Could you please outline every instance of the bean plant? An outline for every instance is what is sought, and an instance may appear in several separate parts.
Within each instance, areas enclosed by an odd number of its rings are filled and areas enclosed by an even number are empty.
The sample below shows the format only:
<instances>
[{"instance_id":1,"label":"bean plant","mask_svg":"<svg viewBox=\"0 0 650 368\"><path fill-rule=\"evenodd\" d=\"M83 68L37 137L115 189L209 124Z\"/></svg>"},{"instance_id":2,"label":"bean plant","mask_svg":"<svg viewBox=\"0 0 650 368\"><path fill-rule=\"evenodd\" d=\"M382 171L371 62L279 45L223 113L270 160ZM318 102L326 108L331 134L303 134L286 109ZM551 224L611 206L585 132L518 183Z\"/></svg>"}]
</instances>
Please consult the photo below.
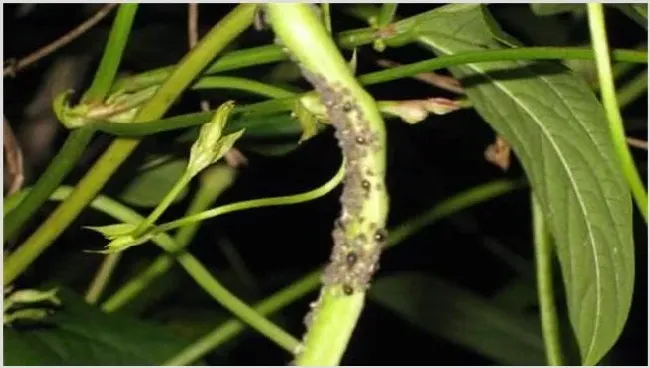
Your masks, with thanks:
<instances>
[{"instance_id":1,"label":"bean plant","mask_svg":"<svg viewBox=\"0 0 650 368\"><path fill-rule=\"evenodd\" d=\"M31 185L4 197L4 311L5 363L21 365L201 364L229 351L248 328L277 346L287 364L313 366L348 364L348 353L363 342L363 315L376 303L432 335L473 352L496 364L535 365L596 364L610 362L633 305L635 274L634 215L647 226L647 195L640 162L621 111L647 91L647 47L612 48L605 13L625 17L639 29L647 29L647 5L537 4L519 6L534 19L571 19L586 37L579 46L526 43L503 30L495 6L483 4L432 5L416 15L409 4L239 4L203 34L177 63L125 75L120 66L144 5L125 3L111 9L112 25L91 83L82 93L70 91L59 94L50 102L58 120L67 130L65 140L39 177ZM379 268L391 259L391 249L436 222L517 192L525 194L532 241L527 244L532 261L524 260L516 280L488 297L429 273ZM329 244L316 252L323 266L299 277L283 278L285 286L253 297L235 292L225 274L207 265L218 251L195 248L202 232L235 211L243 216L322 200L341 190L336 215L317 217L331 235L301 239L304 247ZM448 116L474 113L494 132L495 142L485 152L485 165L497 169L496 179L467 188L458 188L424 212L400 224L390 221L402 203L391 196L393 131L435 124ZM233 155L247 155L256 139L281 139L283 143L264 145L271 157L297 156L311 145L333 145L339 156L334 166L326 152L315 165L331 167L329 178L304 190L228 201L240 174L255 168L255 158L244 168L232 162ZM147 314L141 306L162 303L164 294L178 293L165 280L178 280L178 273L185 274L229 316L201 320L201 332L187 339ZM59 238L78 227L84 238L103 245L75 244L76 259L103 259L83 281L86 294L55 277L32 274L60 245ZM387 88L390 100L373 87L415 78L438 95L410 98L408 91ZM95 141L109 137L111 141L82 177L70 183L71 174ZM192 113L175 108L182 100L217 91L219 98ZM146 139L171 136L176 145L163 154L148 155ZM117 193L106 184L128 163L140 165ZM291 70L278 79L244 77L235 73L249 68L264 76L281 67ZM241 281L247 276L235 244L230 250L230 264ZM418 60L399 64L381 56L412 49ZM19 78L27 62L5 64L5 78ZM273 317L286 308L298 308L302 318L290 322ZM247 46L243 33L267 36L268 44ZM351 19L362 28L341 29L341 18ZM283 252L281 244L256 244ZM426 364L444 364L432 353ZM153 259L141 256L151 248L157 253ZM521 293L532 279L532 294ZM624 74L643 67L633 79ZM366 65L381 59L371 73ZM187 205L184 216L177 211L180 205ZM394 341L402 338L383 329ZM74 264L60 265L74 273ZM254 221L246 231L256 232ZM524 304L537 307L532 314Z\"/></svg>"}]
</instances>

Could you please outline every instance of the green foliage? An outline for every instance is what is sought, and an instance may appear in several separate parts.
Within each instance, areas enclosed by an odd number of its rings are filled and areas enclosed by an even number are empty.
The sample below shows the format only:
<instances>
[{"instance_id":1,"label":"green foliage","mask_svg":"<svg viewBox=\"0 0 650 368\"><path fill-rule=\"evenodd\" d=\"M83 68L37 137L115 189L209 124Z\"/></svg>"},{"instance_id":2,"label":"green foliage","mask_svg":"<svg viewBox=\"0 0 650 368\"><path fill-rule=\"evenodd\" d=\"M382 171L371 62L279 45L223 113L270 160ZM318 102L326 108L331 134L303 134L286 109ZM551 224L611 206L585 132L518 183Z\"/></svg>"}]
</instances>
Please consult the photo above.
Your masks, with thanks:
<instances>
[{"instance_id":1,"label":"green foliage","mask_svg":"<svg viewBox=\"0 0 650 368\"><path fill-rule=\"evenodd\" d=\"M186 169L188 161L185 159L176 159L169 157L158 157L151 160L140 168L135 176L124 188L117 197L132 206L143 207L155 207L166 195L173 187L180 177L182 177ZM185 188L173 201L176 202L183 200L187 194L187 188Z\"/></svg>"},{"instance_id":2,"label":"green foliage","mask_svg":"<svg viewBox=\"0 0 650 368\"><path fill-rule=\"evenodd\" d=\"M544 348L537 319L525 315L520 311L507 310L480 296L432 276L415 273L404 273L382 278L375 283L369 297L407 321L435 336L468 348L489 358L499 365L544 365Z\"/></svg>"},{"instance_id":3,"label":"green foliage","mask_svg":"<svg viewBox=\"0 0 650 368\"><path fill-rule=\"evenodd\" d=\"M586 83L556 64L529 62L495 62L487 64L473 64L451 68L453 75L464 82L466 92L478 113L510 143L524 167L540 202L556 242L566 288L571 321L582 351L584 364L596 364L612 346L620 334L628 315L633 291L634 267L630 197L611 142L603 109ZM447 6L444 11L445 17L436 17L420 27L420 40L438 54L450 54L472 50L502 48L494 36L481 6Z\"/></svg>"},{"instance_id":4,"label":"green foliage","mask_svg":"<svg viewBox=\"0 0 650 368\"><path fill-rule=\"evenodd\" d=\"M162 327L130 317L103 314L100 310L85 303L81 297L66 289L62 289L58 292L62 302L62 308L47 319L45 325L18 329L4 327L4 363L10 365L155 365L171 356L188 343L168 332Z\"/></svg>"},{"instance_id":5,"label":"green foliage","mask_svg":"<svg viewBox=\"0 0 650 368\"><path fill-rule=\"evenodd\" d=\"M267 318L320 287L322 270L311 272L252 307L224 286L225 276L238 266L215 273L192 254L197 233L205 221L232 212L311 201L329 193L345 180L346 164L324 184L308 192L248 200L212 207L219 196L235 182L237 168L213 164L234 147L272 157L302 152L295 148L312 144L315 137L338 123L316 92L303 90L299 66L324 74L324 83L342 83L363 106L364 118L382 126L379 113L419 125L400 128L415 129L461 109L472 109L509 144L524 170L536 200L534 238L528 249L537 248L528 273L521 272L487 298L428 272L382 273L369 290L370 299L427 333L485 357L496 364L530 365L561 364L562 355L586 365L601 364L621 335L630 311L635 275L635 258L632 236L632 199L630 189L645 193L644 185L625 184L635 162L620 163L625 151L610 132L613 115L647 91L647 70L616 82L622 86L616 91L612 81L648 59L645 50L609 50L617 70L602 74L611 62L588 47L539 47L540 24L559 24L566 18L575 26L587 14L585 4L531 4L504 14L527 13L511 23L531 48L505 32L484 5L456 3L402 19L399 15L407 6L344 5L313 7L274 4L276 20L264 13L282 42L219 54L250 26L258 9L256 4L239 5L207 33L199 44L176 64L116 79L138 5L120 5L93 82L77 106L69 106L66 92L54 100L54 110L62 124L73 131L34 188L4 198L5 243L18 238L48 198L64 202L20 244L5 255L5 286L14 282L87 206L113 217L118 224L81 224L110 240L108 253L151 241L159 246L146 249L160 254L134 260L138 270L118 273L108 257L92 281L111 292L96 309L62 283L45 293L29 285L5 296L5 362L10 365L189 365L212 351L226 355L235 344L249 341L236 338L248 325L291 355L299 352L297 339ZM364 293L354 293L347 303L325 287L316 325L328 343L321 352L309 345L311 363L338 363L364 307ZM376 101L365 87L445 68L449 70L466 94L455 100L426 96L417 99ZM394 246L425 227L460 210L522 187L524 183L501 179L460 193L390 231L386 246ZM173 142L187 145L187 157L174 153L152 157L122 184L116 201L99 194L104 184L144 137L174 130ZM97 132L119 137L74 189L59 186ZM379 53L392 46L409 57L417 43L437 57L357 76L381 55L367 52L372 45ZM219 110L165 116L170 107L189 91L219 91ZM647 27L647 4L611 4L608 9L628 16L630 27ZM192 195L185 216L157 225L162 212ZM364 20L370 27L342 31L340 11ZM544 38L562 46L572 39L560 26ZM386 143L377 145L375 165L382 171ZM365 215L379 217L382 228L384 205L371 206ZM200 248L215 259L220 258L212 242ZM606 91L607 116L594 91ZM608 50L603 25L599 39L601 50ZM184 282L194 282L198 287L177 293ZM553 281L553 261L556 255L561 271ZM391 98L402 98L402 91L388 87ZM198 190L189 190L189 182L197 174ZM51 285L50 275L35 275L46 285ZM147 217L127 206L153 211ZM354 50L349 62L340 49ZM192 306L200 297L209 305ZM269 71L261 65L281 62ZM291 16L290 6L304 10ZM548 229L554 244L544 237ZM365 196L364 206L374 201Z\"/></svg>"}]
</instances>

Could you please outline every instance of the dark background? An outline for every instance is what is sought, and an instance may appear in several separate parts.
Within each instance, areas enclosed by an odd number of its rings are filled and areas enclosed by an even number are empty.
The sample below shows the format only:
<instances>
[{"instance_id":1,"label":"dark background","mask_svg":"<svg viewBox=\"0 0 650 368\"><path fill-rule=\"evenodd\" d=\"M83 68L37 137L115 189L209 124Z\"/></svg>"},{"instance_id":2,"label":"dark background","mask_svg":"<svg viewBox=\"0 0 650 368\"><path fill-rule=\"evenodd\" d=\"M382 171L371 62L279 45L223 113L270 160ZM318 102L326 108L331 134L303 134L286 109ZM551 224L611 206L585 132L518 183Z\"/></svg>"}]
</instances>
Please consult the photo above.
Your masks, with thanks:
<instances>
[{"instance_id":1,"label":"dark background","mask_svg":"<svg viewBox=\"0 0 650 368\"><path fill-rule=\"evenodd\" d=\"M518 178L524 174L516 162L507 173L485 161L483 151L496 137L490 127L472 109L435 117L413 126L389 119L388 187L391 198L389 229L421 213L452 194L501 177ZM383 256L381 275L407 271L420 271L436 275L487 297L516 276L517 272L487 249L486 242L494 241L533 265L529 192L523 189L477 206L426 228ZM214 270L227 269L228 263L214 242L226 238L233 244L257 282L257 288L246 288L226 277L224 282L249 301L261 299L324 262L329 255L332 220L337 216L339 189L322 198L307 204L249 210L205 221L190 251ZM367 305L343 364L356 365L484 365L493 363L470 351L424 333L371 302ZM339 154L331 130L327 130L284 157L268 157L244 151L250 165L242 170L235 185L217 201L221 204L254 198L295 193L314 188L328 179L339 165ZM187 50L187 8L180 5L140 5L121 70L138 72L177 62ZM102 257L80 252L80 249L99 249L105 242L99 235L80 229L83 225L112 223L108 218L87 210L32 267L21 283L28 285L55 278L83 292ZM102 23L76 41L20 73L17 78L4 79L4 113L16 131L23 132L23 141L39 131L23 112L42 86L44 75L55 59L64 55L89 55L88 72L76 81L82 91L92 79L113 17L109 15ZM96 10L97 5L39 5L26 16L17 16L18 4L4 7L4 59L24 56L73 28ZM536 19L526 5L499 5L490 8L505 29L528 45L575 45L588 43L587 21L577 22L567 15ZM635 211L636 283L632 311L624 332L610 359L615 365L647 365L647 228ZM153 304L136 311L144 317L169 322L165 310L176 308L189 310L216 304L178 269L167 280L176 290ZM208 357L207 364L285 364L287 355L261 335L249 332L235 347ZM405 99L451 95L417 81L405 79L370 87L376 99ZM119 192L120 184L132 177L138 158L149 152L167 152L179 132L152 135L110 182L108 194ZM609 11L607 21L613 47L632 47L647 41L644 30L616 11ZM127 279L132 268L158 254L158 248L145 246L128 251L116 273L116 284ZM280 321L294 336L303 333L302 318L314 294L282 311ZM48 146L44 146L43 159L30 162L29 184L36 180L67 135L60 128ZM87 155L65 182L74 185L111 140L107 135L97 137ZM205 32L233 6L209 3L200 7L201 31ZM387 50L384 56L404 64L433 56L415 46ZM271 33L250 31L236 41L241 48L272 43ZM378 70L373 61L377 55L369 45L359 50L358 74ZM365 24L338 11L342 5L334 5L334 31L361 27ZM642 96L624 111L624 117L647 119L647 96ZM198 111L198 95L189 92L169 114ZM431 9L433 5L399 5L400 17ZM169 209L164 218L181 217L187 204L187 200ZM232 73L256 78L271 69L265 67ZM642 176L646 176L647 156L636 149ZM220 92L209 95L214 107L231 95ZM53 207L50 203L38 214L44 218ZM645 128L633 132L634 136L644 137ZM245 96L238 103L258 101Z\"/></svg>"}]
</instances>

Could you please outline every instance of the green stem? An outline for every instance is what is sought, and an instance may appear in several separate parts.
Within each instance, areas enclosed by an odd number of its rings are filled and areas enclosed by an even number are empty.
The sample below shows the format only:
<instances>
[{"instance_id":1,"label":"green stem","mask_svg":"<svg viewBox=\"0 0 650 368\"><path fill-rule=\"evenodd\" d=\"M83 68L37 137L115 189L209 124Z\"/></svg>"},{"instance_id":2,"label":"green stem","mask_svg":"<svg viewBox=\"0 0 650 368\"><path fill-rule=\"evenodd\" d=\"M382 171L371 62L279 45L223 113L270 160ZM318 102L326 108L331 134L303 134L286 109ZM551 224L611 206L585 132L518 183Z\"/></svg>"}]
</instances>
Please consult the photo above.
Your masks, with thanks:
<instances>
[{"instance_id":1,"label":"green stem","mask_svg":"<svg viewBox=\"0 0 650 368\"><path fill-rule=\"evenodd\" d=\"M360 86L337 47L311 8L305 4L269 4L266 9L269 22L277 36L299 64L306 79L315 87L328 111L329 120L335 127L345 161L346 179L341 197L342 211L334 231L334 245L330 263L323 277L324 285L308 319L308 329L303 341L304 347L297 355L295 363L299 365L335 365L339 363L362 311L369 282L375 270L385 238L384 229L388 212L388 197L384 180L385 174L386 135L383 121L374 99Z\"/></svg>"},{"instance_id":2,"label":"green stem","mask_svg":"<svg viewBox=\"0 0 650 368\"><path fill-rule=\"evenodd\" d=\"M264 46L241 50L232 51L223 55L210 65L203 74L207 75L227 71L285 60L286 55L281 48L275 45ZM111 90L114 92L120 90L131 91L138 90L155 85L161 84L169 75L174 69L174 65L157 69L118 80Z\"/></svg>"},{"instance_id":3,"label":"green stem","mask_svg":"<svg viewBox=\"0 0 650 368\"><path fill-rule=\"evenodd\" d=\"M203 77L190 88L194 90L211 89L227 89L244 91L270 98L277 99L295 96L296 94L279 87L248 79L235 77L219 76L206 76L208 77Z\"/></svg>"},{"instance_id":4,"label":"green stem","mask_svg":"<svg viewBox=\"0 0 650 368\"><path fill-rule=\"evenodd\" d=\"M389 24L394 20L396 13L398 3L382 3L377 19L377 23L378 27L385 26Z\"/></svg>"},{"instance_id":5,"label":"green stem","mask_svg":"<svg viewBox=\"0 0 650 368\"><path fill-rule=\"evenodd\" d=\"M59 185L78 161L94 135L94 129L90 128L82 128L71 131L62 147L26 197L18 204L16 208L9 212L4 217L4 243L17 236L26 223L48 198L51 194Z\"/></svg>"},{"instance_id":6,"label":"green stem","mask_svg":"<svg viewBox=\"0 0 650 368\"><path fill-rule=\"evenodd\" d=\"M604 16L603 5L599 3L588 3L587 7L592 44L596 60L602 100L608 120L613 143L619 159L620 164L637 206L646 223L648 222L647 214L648 196L642 180L636 168L635 163L627 144L623 123L617 102L616 93L611 67Z\"/></svg>"},{"instance_id":7,"label":"green stem","mask_svg":"<svg viewBox=\"0 0 650 368\"><path fill-rule=\"evenodd\" d=\"M155 230L164 233L169 230L181 226L198 226L201 220L236 211L260 207L293 204L310 201L328 193L338 185L343 178L343 164L334 176L327 182L321 186L315 189L304 193L288 196L267 198L245 201L221 206L211 210L188 216L176 221L161 225ZM117 292L103 305L103 309L108 312L113 311L122 306L127 302L132 299L150 283L165 272L171 267L172 261L172 257L167 255L158 258L143 272L126 284ZM175 252L180 249L168 249L169 252ZM181 233L179 230L179 237Z\"/></svg>"},{"instance_id":8,"label":"green stem","mask_svg":"<svg viewBox=\"0 0 650 368\"><path fill-rule=\"evenodd\" d=\"M558 318L555 303L553 284L552 255L552 246L549 232L545 223L543 212L535 196L531 191L531 196L533 219L533 226L538 296L540 308L542 332L543 338L545 345L545 351L548 365L555 366L564 366L563 359L560 336Z\"/></svg>"},{"instance_id":9,"label":"green stem","mask_svg":"<svg viewBox=\"0 0 650 368\"><path fill-rule=\"evenodd\" d=\"M117 138L84 177L80 181L74 191L22 245L6 259L4 266L4 285L10 284L63 232L103 187L113 174L135 149L139 143L138 139ZM139 111L134 119L135 123L160 119L174 101L212 59L220 51L251 24L257 6L253 4L243 4L238 6L215 26L188 55L182 59L178 66L156 93Z\"/></svg>"},{"instance_id":10,"label":"green stem","mask_svg":"<svg viewBox=\"0 0 650 368\"><path fill-rule=\"evenodd\" d=\"M65 177L77 162L94 135L93 128L76 129L70 133L64 144L46 170L40 177L34 188L16 211L12 211L9 216L5 218L4 237L5 242L15 236L25 224L47 199L52 192L58 187ZM91 86L84 96L84 100L101 102L105 97L118 69L121 58L132 27L134 16L138 6L134 4L122 4L119 8L112 26L107 44L102 57L101 62Z\"/></svg>"},{"instance_id":11,"label":"green stem","mask_svg":"<svg viewBox=\"0 0 650 368\"><path fill-rule=\"evenodd\" d=\"M282 348L291 353L295 352L300 345L300 341L295 338L267 319L227 290L226 288L222 286L196 258L187 252L177 254L176 259L188 273L197 283L226 309L232 313Z\"/></svg>"},{"instance_id":12,"label":"green stem","mask_svg":"<svg viewBox=\"0 0 650 368\"><path fill-rule=\"evenodd\" d=\"M486 50L466 52L452 55L446 55L418 62L367 74L359 77L359 81L365 85L369 85L389 81L400 78L409 77L421 73L457 65L484 62L516 60L562 60L567 59L590 60L594 59L594 51L588 48L533 47L520 48L497 50ZM633 50L613 50L612 54L615 60L636 63L647 64L647 52Z\"/></svg>"},{"instance_id":13,"label":"green stem","mask_svg":"<svg viewBox=\"0 0 650 368\"><path fill-rule=\"evenodd\" d=\"M93 305L97 303L110 280L112 273L115 269L121 257L121 253L114 253L106 255L103 262L93 280L85 296L85 301L89 304Z\"/></svg>"},{"instance_id":14,"label":"green stem","mask_svg":"<svg viewBox=\"0 0 650 368\"><path fill-rule=\"evenodd\" d=\"M104 53L99 65L92 83L81 99L82 103L86 104L98 103L102 102L110 90L112 84L117 73L124 49L129 37L133 22L138 6L136 3L126 3L120 5L115 18Z\"/></svg>"},{"instance_id":15,"label":"green stem","mask_svg":"<svg viewBox=\"0 0 650 368\"><path fill-rule=\"evenodd\" d=\"M502 180L486 183L457 194L435 205L431 210L412 219L389 231L389 235L386 245L388 249L402 242L420 230L448 216L489 200L506 194L522 186L522 182L513 182ZM245 330L246 325L236 319L230 319L183 350L179 354L162 364L180 366L189 365L195 362L227 341L233 338ZM266 316L270 315L303 298L308 294L314 291L320 286L323 268L313 271L279 291L255 305L254 309L259 313Z\"/></svg>"},{"instance_id":16,"label":"green stem","mask_svg":"<svg viewBox=\"0 0 650 368\"><path fill-rule=\"evenodd\" d=\"M101 306L102 310L106 312L112 312L120 308L132 300L155 280L170 270L174 263L173 255L169 253L163 253L156 258L147 268L124 284L110 297ZM219 166L210 168L200 174L200 185L198 190L187 210L188 215L200 212L207 208L228 188L232 185L235 175L234 169ZM174 252L184 249L193 239L201 224L196 222L183 227L174 235L174 240L179 248L174 250ZM212 179L205 179L212 176Z\"/></svg>"},{"instance_id":17,"label":"green stem","mask_svg":"<svg viewBox=\"0 0 650 368\"><path fill-rule=\"evenodd\" d=\"M176 182L172 188L150 214L133 232L135 237L138 237L148 230L160 217L164 212L174 201L190 182L193 177L186 171Z\"/></svg>"},{"instance_id":18,"label":"green stem","mask_svg":"<svg viewBox=\"0 0 650 368\"><path fill-rule=\"evenodd\" d=\"M198 260L189 253L184 252L177 255L177 259L180 264L197 283L218 302L238 318L260 332L286 350L292 352L299 346L299 341L255 311L222 286ZM91 201L90 206L124 223L136 225L144 220L138 213L123 205L107 197L101 195ZM180 248L168 234L162 233L153 238L155 242L167 251ZM60 187L52 196L52 200L64 200L75 192L69 187Z\"/></svg>"},{"instance_id":19,"label":"green stem","mask_svg":"<svg viewBox=\"0 0 650 368\"><path fill-rule=\"evenodd\" d=\"M341 165L335 175L327 182L321 186L313 190L303 193L285 196L264 198L244 201L229 204L188 216L157 226L155 231L167 232L172 229L201 221L228 213L255 208L281 205L296 204L312 200L320 197L328 193L332 190L343 180L344 174L344 165Z\"/></svg>"},{"instance_id":20,"label":"green stem","mask_svg":"<svg viewBox=\"0 0 650 368\"><path fill-rule=\"evenodd\" d=\"M647 92L648 82L648 71L647 69L635 76L632 80L628 82L617 91L617 100L619 105L621 109L633 102L645 92Z\"/></svg>"},{"instance_id":21,"label":"green stem","mask_svg":"<svg viewBox=\"0 0 650 368\"><path fill-rule=\"evenodd\" d=\"M589 60L593 59L593 50L586 48L565 48L538 47L534 48L526 48L499 50L490 50L469 52L452 55L447 55L359 76L358 81L366 86L408 77L424 72L428 72L460 64L486 62L506 60L543 60L580 59ZM193 113L161 120L144 122L137 124L130 124L103 122L95 124L95 128L104 132L121 136L134 136L157 133L202 124L208 121L212 115L208 113ZM293 97L282 98L249 105L236 107L232 114L242 114L248 117L252 115L260 115L290 111L293 107L296 100L305 96L305 94L300 94ZM613 56L618 60L636 63L647 63L647 53L631 50L614 50ZM245 116L234 116L235 121ZM198 83L202 83L200 79Z\"/></svg>"}]
</instances>

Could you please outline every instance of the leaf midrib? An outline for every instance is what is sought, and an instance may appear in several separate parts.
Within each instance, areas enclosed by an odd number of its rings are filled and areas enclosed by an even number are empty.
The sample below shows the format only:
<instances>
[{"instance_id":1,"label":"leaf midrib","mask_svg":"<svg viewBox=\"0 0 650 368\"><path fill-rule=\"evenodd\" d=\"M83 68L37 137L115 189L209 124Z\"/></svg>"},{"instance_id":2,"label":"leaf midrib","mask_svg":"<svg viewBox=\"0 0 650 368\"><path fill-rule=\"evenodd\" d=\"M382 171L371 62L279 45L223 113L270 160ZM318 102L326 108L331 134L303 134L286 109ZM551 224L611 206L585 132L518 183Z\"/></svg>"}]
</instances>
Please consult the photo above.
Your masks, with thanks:
<instances>
[{"instance_id":1,"label":"leaf midrib","mask_svg":"<svg viewBox=\"0 0 650 368\"><path fill-rule=\"evenodd\" d=\"M568 176L583 214L584 219L588 218L587 212L583 202L582 194L577 189L577 185L571 172L564 158L552 137L535 115L517 98L512 94L497 80L492 78L488 73L484 73L476 64L464 64L469 68L485 76L500 90L507 95L519 106L523 109L540 128L543 133L547 138L558 155L563 168ZM600 264L596 249L596 245L591 224L585 220L590 241L592 255L595 265L594 269L596 280L596 308L594 328L588 350L583 359L585 359L590 356L595 344L597 333L600 327L601 301L601 294L602 282L600 272ZM448 54L453 54L453 52L438 45L435 47Z\"/></svg>"}]
</instances>

